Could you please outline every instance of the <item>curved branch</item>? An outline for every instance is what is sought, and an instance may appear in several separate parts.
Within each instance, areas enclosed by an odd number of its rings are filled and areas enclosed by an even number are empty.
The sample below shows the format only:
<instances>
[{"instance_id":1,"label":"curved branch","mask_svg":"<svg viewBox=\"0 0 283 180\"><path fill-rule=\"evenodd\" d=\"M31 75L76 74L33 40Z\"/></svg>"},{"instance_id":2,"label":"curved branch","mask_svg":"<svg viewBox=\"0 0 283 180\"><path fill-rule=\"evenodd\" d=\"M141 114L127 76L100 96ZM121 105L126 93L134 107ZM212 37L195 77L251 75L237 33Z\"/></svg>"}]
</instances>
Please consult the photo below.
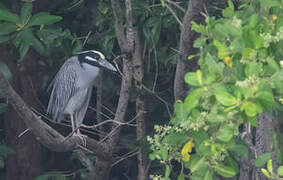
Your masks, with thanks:
<instances>
[{"instance_id":1,"label":"curved branch","mask_svg":"<svg viewBox=\"0 0 283 180\"><path fill-rule=\"evenodd\" d=\"M65 138L55 130L40 119L40 117L35 115L32 111L25 103L22 99L15 91L11 86L9 82L5 79L2 73L0 71L0 88L3 95L7 97L8 101L19 115L26 125L32 132L38 141L43 145L48 148L52 150L52 151L63 152L71 151L78 148L84 144L79 137L74 136L69 138L70 139L65 140ZM87 146L86 148L93 152L98 156L103 159L109 159L109 150L106 145L95 140L90 138L86 138Z\"/></svg>"},{"instance_id":2,"label":"curved branch","mask_svg":"<svg viewBox=\"0 0 283 180\"><path fill-rule=\"evenodd\" d=\"M128 42L127 41L126 37L124 33L124 28L122 20L123 20L122 11L119 0L111 0L111 3L114 16L115 22L115 28L116 36L118 40L119 45L121 49L122 53L126 53L129 52Z\"/></svg>"},{"instance_id":3,"label":"curved branch","mask_svg":"<svg viewBox=\"0 0 283 180\"><path fill-rule=\"evenodd\" d=\"M174 84L174 92L175 100L179 99L183 100L187 94L189 88L187 84L185 83L184 78L184 77L187 72L191 72L197 69L198 65L197 64L197 59L195 58L192 60L188 61L187 59L189 55L191 55L196 54L199 50L193 47L194 41L198 38L199 34L195 32L191 29L191 25L192 21L199 23L203 22L204 18L201 14L202 11L203 13L203 8L207 0L190 0L185 14L183 20L183 28L181 29L181 33L179 47L179 56L176 69Z\"/></svg>"}]
</instances>

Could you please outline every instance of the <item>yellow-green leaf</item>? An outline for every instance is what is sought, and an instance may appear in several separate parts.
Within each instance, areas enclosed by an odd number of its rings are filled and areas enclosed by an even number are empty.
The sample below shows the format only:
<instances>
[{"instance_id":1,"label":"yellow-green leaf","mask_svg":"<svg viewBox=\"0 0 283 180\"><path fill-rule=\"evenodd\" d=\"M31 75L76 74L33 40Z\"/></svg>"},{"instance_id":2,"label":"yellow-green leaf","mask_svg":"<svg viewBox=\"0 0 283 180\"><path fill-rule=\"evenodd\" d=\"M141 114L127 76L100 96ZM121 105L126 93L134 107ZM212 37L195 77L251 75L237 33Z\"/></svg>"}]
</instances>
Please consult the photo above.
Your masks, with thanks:
<instances>
[{"instance_id":1,"label":"yellow-green leaf","mask_svg":"<svg viewBox=\"0 0 283 180\"><path fill-rule=\"evenodd\" d=\"M271 178L271 175L270 174L266 169L262 168L261 170L264 175L269 178Z\"/></svg>"},{"instance_id":2,"label":"yellow-green leaf","mask_svg":"<svg viewBox=\"0 0 283 180\"><path fill-rule=\"evenodd\" d=\"M229 166L224 166L226 165L220 163L215 167L215 171L220 175L226 178L230 178L235 176L237 173L237 172L234 168Z\"/></svg>"},{"instance_id":3,"label":"yellow-green leaf","mask_svg":"<svg viewBox=\"0 0 283 180\"><path fill-rule=\"evenodd\" d=\"M191 140L187 142L183 147L181 152L183 161L186 162L188 162L190 159L190 154L188 154L192 152L192 149L194 145L192 141L193 140Z\"/></svg>"},{"instance_id":4,"label":"yellow-green leaf","mask_svg":"<svg viewBox=\"0 0 283 180\"><path fill-rule=\"evenodd\" d=\"M202 84L202 72L199 70L196 71L197 79L198 82L201 86Z\"/></svg>"},{"instance_id":5,"label":"yellow-green leaf","mask_svg":"<svg viewBox=\"0 0 283 180\"><path fill-rule=\"evenodd\" d=\"M221 60L222 59L229 55L228 49L226 45L226 44L223 43L217 40L214 40L213 43L218 50L218 56Z\"/></svg>"},{"instance_id":6,"label":"yellow-green leaf","mask_svg":"<svg viewBox=\"0 0 283 180\"><path fill-rule=\"evenodd\" d=\"M272 175L273 171L272 159L269 159L267 166L268 170Z\"/></svg>"},{"instance_id":7,"label":"yellow-green leaf","mask_svg":"<svg viewBox=\"0 0 283 180\"><path fill-rule=\"evenodd\" d=\"M231 106L236 104L237 103L237 99L233 96L227 92L216 92L215 96L216 95L217 102L218 100L222 105L227 106Z\"/></svg>"}]
</instances>

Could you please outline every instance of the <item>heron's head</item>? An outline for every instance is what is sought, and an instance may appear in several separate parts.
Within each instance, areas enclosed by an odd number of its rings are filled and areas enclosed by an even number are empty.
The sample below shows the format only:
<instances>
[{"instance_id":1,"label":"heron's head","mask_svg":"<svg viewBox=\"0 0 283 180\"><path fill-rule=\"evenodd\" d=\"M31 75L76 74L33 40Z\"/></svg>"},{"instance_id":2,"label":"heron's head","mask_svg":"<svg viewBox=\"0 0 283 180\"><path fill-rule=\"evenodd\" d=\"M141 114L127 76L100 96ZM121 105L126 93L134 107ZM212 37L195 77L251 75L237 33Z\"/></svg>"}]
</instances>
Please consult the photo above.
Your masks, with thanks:
<instances>
[{"instance_id":1,"label":"heron's head","mask_svg":"<svg viewBox=\"0 0 283 180\"><path fill-rule=\"evenodd\" d=\"M82 64L85 63L89 65L94 66L105 69L116 72L117 70L113 65L106 60L104 55L101 52L93 50L89 50L87 51L79 52L78 55L79 62Z\"/></svg>"}]
</instances>

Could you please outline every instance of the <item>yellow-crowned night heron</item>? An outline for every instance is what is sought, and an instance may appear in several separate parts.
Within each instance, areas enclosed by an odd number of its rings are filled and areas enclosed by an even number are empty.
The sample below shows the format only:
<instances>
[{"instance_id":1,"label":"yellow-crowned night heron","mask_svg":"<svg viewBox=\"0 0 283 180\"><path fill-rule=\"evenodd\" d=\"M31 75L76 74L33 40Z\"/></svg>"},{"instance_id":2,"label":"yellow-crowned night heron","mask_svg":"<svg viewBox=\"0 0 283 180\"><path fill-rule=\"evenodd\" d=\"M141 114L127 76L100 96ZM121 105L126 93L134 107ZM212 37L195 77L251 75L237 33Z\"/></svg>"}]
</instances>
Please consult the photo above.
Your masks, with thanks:
<instances>
[{"instance_id":1,"label":"yellow-crowned night heron","mask_svg":"<svg viewBox=\"0 0 283 180\"><path fill-rule=\"evenodd\" d=\"M78 128L80 127L83 121L90 100L93 87L95 80L99 73L99 69L103 68L112 71L117 71L115 67L110 63L106 61L104 55L97 51L91 50L78 53L77 55L70 58L64 63L59 71L50 85L53 87L49 101L47 112L52 115L53 120L57 122L61 122L65 117L66 115L70 115L72 126L72 130L73 132L77 129L76 133L79 135L80 133Z\"/></svg>"}]
</instances>

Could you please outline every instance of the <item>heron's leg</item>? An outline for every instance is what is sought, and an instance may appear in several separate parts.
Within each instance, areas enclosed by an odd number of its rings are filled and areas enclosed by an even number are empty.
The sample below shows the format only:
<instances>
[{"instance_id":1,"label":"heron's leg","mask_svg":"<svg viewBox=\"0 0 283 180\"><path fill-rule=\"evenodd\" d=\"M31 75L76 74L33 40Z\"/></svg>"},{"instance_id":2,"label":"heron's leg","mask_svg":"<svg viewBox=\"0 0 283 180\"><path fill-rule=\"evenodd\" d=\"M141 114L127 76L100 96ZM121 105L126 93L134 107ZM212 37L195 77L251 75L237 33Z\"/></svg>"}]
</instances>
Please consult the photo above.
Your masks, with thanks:
<instances>
[{"instance_id":1,"label":"heron's leg","mask_svg":"<svg viewBox=\"0 0 283 180\"><path fill-rule=\"evenodd\" d=\"M83 142L83 146L86 147L86 137L89 137L86 135L81 134L80 130L78 128L76 132L74 135L79 136L79 137L82 141Z\"/></svg>"},{"instance_id":2,"label":"heron's leg","mask_svg":"<svg viewBox=\"0 0 283 180\"><path fill-rule=\"evenodd\" d=\"M72 134L75 130L74 116L73 115L75 114L71 113L70 114L71 121L72 127Z\"/></svg>"}]
</instances>

